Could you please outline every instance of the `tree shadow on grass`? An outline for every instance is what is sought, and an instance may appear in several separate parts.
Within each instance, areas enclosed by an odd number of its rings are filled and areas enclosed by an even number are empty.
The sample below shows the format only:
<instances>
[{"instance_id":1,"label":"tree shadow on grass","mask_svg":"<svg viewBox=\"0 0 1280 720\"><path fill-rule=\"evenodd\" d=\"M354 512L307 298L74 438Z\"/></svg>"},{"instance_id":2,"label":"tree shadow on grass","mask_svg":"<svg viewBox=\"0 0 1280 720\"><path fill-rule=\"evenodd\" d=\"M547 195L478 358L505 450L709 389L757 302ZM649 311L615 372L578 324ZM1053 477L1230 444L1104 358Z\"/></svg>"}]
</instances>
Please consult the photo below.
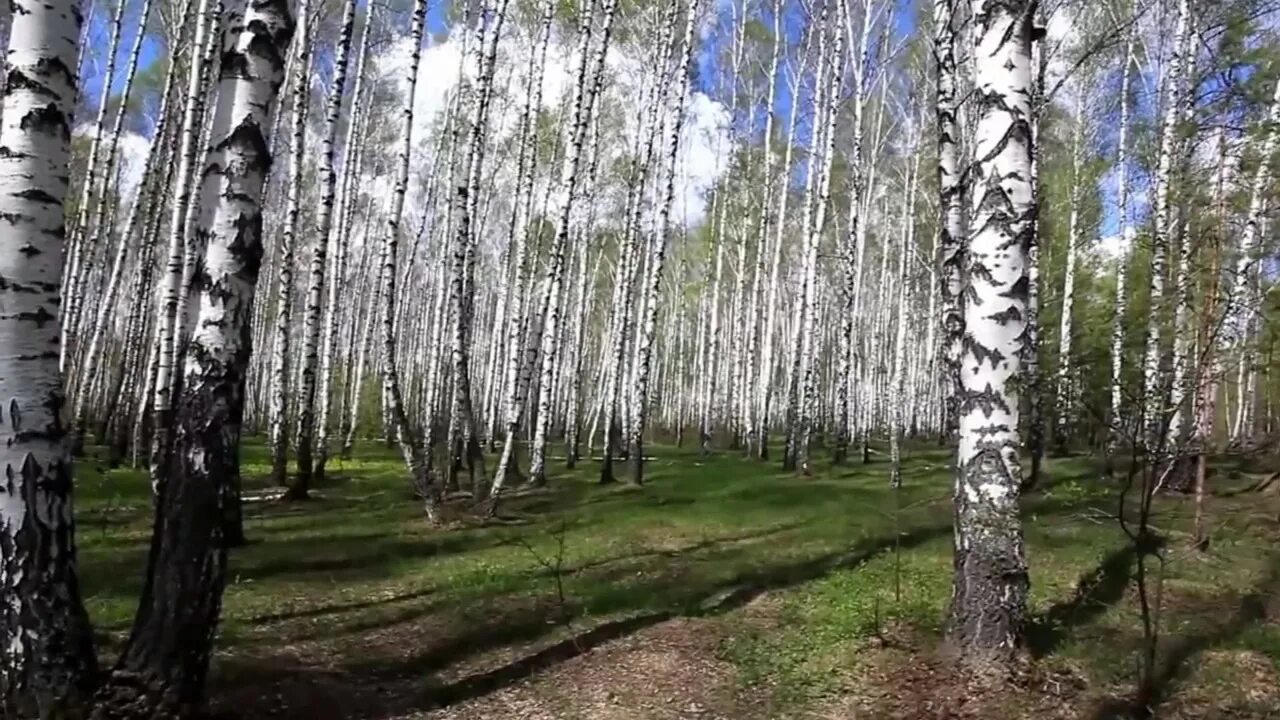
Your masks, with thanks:
<instances>
[{"instance_id":1,"label":"tree shadow on grass","mask_svg":"<svg viewBox=\"0 0 1280 720\"><path fill-rule=\"evenodd\" d=\"M1117 602L1123 597L1131 577L1131 569L1135 559L1134 547L1131 543L1127 543L1106 556L1096 568L1081 577L1077 584L1076 591L1070 599L1055 604L1043 613L1032 619L1028 635L1029 646L1034 657L1041 658L1057 649L1073 629L1087 624Z\"/></svg>"},{"instance_id":2,"label":"tree shadow on grass","mask_svg":"<svg viewBox=\"0 0 1280 720\"><path fill-rule=\"evenodd\" d=\"M538 672L583 654L605 643L622 638L662 622L681 616L691 617L717 615L741 607L767 592L815 580L833 572L858 566L895 547L895 538L888 536L861 543L852 550L828 554L800 562L745 572L680 607L647 612L603 623L493 669L471 675L435 688L424 708L444 707L484 695L516 683ZM910 548L952 531L949 525L923 528L902 534L896 543L902 549Z\"/></svg>"},{"instance_id":3,"label":"tree shadow on grass","mask_svg":"<svg viewBox=\"0 0 1280 720\"><path fill-rule=\"evenodd\" d=\"M436 586L377 599L300 608L237 620L256 629L252 638L237 638L236 644L245 647L285 641L292 643L345 638L420 621L433 622L427 617L456 612L473 613L477 604L492 604L494 598L474 595L451 596ZM794 528L795 523L761 529L757 532L711 538L669 550L650 549L620 554L576 565L567 565L558 570L563 580L584 578L593 585L618 590L616 603L600 607L598 594L594 594L583 603L541 614L533 624L539 635L549 632L569 616L590 607L591 614L606 614L616 611L634 611L636 607L653 604L652 598L678 596L690 589L682 584L687 578L665 577L645 584L646 593L640 593L626 582L635 578L637 569L646 560L676 560L706 551L768 538ZM511 624L511 604L498 602L494 614L480 616L464 625L475 626L479 644L463 641L458 653L440 652L432 647L422 651L422 655L465 657L467 648L485 649L490 635L500 636L506 631L498 625ZM549 566L514 568L501 585L512 588L527 579L555 578L556 571ZM302 628L268 630L262 627L322 617L329 618L321 623L310 623ZM616 570L616 581L607 573ZM510 643L522 637L507 637ZM661 585L667 579L671 580L670 586ZM509 597L504 591L497 598Z\"/></svg>"},{"instance_id":4,"label":"tree shadow on grass","mask_svg":"<svg viewBox=\"0 0 1280 720\"><path fill-rule=\"evenodd\" d=\"M247 618L243 622L254 625L264 625L369 609L420 599L437 592L435 588L426 588L383 598L347 603L339 603L274 613L263 614Z\"/></svg>"},{"instance_id":5,"label":"tree shadow on grass","mask_svg":"<svg viewBox=\"0 0 1280 720\"><path fill-rule=\"evenodd\" d=\"M423 559L481 551L507 544L508 540L493 534L459 532L426 536L419 539L402 539L385 532L341 538L341 544L330 537L317 536L273 541L236 556L231 568L232 575L259 581L278 576L316 576L318 582L331 583L335 574L347 579L388 577L388 566L409 557Z\"/></svg>"},{"instance_id":6,"label":"tree shadow on grass","mask_svg":"<svg viewBox=\"0 0 1280 720\"><path fill-rule=\"evenodd\" d=\"M729 536L707 538L692 544L672 549L657 549L651 548L594 559L562 568L559 572L570 575L622 562L655 558L665 558L674 559L682 556L725 545L765 539L801 527L803 523L794 522L764 528L758 531ZM554 575L554 570L544 569L538 573L544 576Z\"/></svg>"},{"instance_id":7,"label":"tree shadow on grass","mask_svg":"<svg viewBox=\"0 0 1280 720\"><path fill-rule=\"evenodd\" d=\"M215 707L234 707L241 718L343 718L367 720L451 706L501 689L616 640L677 617L714 616L739 608L765 593L815 580L835 571L856 567L895 547L908 549L951 532L950 524L919 528L895 538L891 535L861 541L852 548L790 563L754 568L692 594L685 593L686 600L668 608L622 608L609 619L547 644L545 637L566 630L560 608L539 602L500 614L501 622L487 624L483 613L460 625L465 631L400 660L362 660L332 669L294 665L268 658L230 657L220 660L220 686L225 689ZM522 643L513 659L442 682L429 676L494 649ZM675 592L689 578L663 577L652 584L652 593L635 594L637 600ZM740 538L722 538L725 543Z\"/></svg>"},{"instance_id":8,"label":"tree shadow on grass","mask_svg":"<svg viewBox=\"0 0 1280 720\"><path fill-rule=\"evenodd\" d=\"M1268 599L1280 593L1280 563L1273 562L1271 569L1263 580L1253 586L1248 593L1240 597L1234 610L1224 622L1209 622L1206 630L1192 634L1170 638L1163 643L1157 661L1158 666L1150 688L1128 697L1106 699L1101 703L1090 720L1121 720L1154 718L1160 715L1160 707L1173 698L1181 681L1186 678L1190 670L1190 663L1205 652L1229 644L1250 628L1268 620Z\"/></svg>"}]
</instances>

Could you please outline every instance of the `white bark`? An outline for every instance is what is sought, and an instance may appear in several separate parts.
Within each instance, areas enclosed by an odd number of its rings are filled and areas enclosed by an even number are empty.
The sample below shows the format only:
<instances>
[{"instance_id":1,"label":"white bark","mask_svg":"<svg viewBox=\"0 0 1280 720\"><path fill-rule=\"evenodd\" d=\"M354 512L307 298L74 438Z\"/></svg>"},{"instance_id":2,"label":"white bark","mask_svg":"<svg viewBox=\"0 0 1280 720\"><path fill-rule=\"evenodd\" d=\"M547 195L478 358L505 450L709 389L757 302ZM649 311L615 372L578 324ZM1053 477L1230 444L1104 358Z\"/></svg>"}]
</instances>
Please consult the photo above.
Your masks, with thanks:
<instances>
[{"instance_id":1,"label":"white bark","mask_svg":"<svg viewBox=\"0 0 1280 720\"><path fill-rule=\"evenodd\" d=\"M74 3L16 1L5 69L6 81L0 100L0 221L5 229L0 248L0 372L0 465L4 477L0 497L0 636L0 716L18 718L77 713L95 673L91 629L78 592L71 492L72 456L59 412L64 400L58 353L61 330L59 311L65 233L63 207L66 194L75 88L74 66L80 19Z\"/></svg>"},{"instance_id":2,"label":"white bark","mask_svg":"<svg viewBox=\"0 0 1280 720\"><path fill-rule=\"evenodd\" d=\"M650 239L648 286L642 290L648 299L640 328L638 365L636 369L633 414L629 454L632 467L631 483L642 483L644 466L643 437L649 404L648 388L658 308L657 293L664 263L674 197L680 136L684 121L686 96L690 85L689 69L693 53L694 29L699 8L699 0L688 0L681 59L677 69L677 85L672 101L676 104L668 124L667 151L667 164L669 171L653 235Z\"/></svg>"},{"instance_id":3,"label":"white bark","mask_svg":"<svg viewBox=\"0 0 1280 720\"><path fill-rule=\"evenodd\" d=\"M196 321L183 363L181 388L174 415L172 451L166 459L157 510L147 582L134 628L105 695L147 717L185 717L203 689L220 609L227 562L227 526L221 514L238 502L239 447L251 346L252 309L262 256L262 190L270 163L266 134L275 97L284 77L283 55L292 33L292 19L283 1L229 6L222 40L218 99L212 115L209 150L201 174L200 200L194 223L197 245L203 252L202 271L193 279L192 298Z\"/></svg>"},{"instance_id":4,"label":"white bark","mask_svg":"<svg viewBox=\"0 0 1280 720\"><path fill-rule=\"evenodd\" d=\"M88 244L86 237L91 210L95 204L99 158L110 97L109 89L115 74L116 57L121 39L126 2L120 0L112 17L105 68L103 69L104 89L99 100L86 166L85 178L82 184L75 221L72 226L66 272L63 281L63 327L64 341L60 347L60 363L63 370L67 369L68 354L72 349L73 332L77 329L83 298L83 289L96 248Z\"/></svg>"},{"instance_id":5,"label":"white bark","mask_svg":"<svg viewBox=\"0 0 1280 720\"><path fill-rule=\"evenodd\" d=\"M335 166L335 141L346 84L355 18L356 0L346 0L340 26L338 43L335 51L334 68L323 127L320 134L320 158L319 173L321 186L314 233L316 241L312 254L304 320L302 357L303 365L297 428L297 445L299 477L294 489L295 495L305 496L313 473L323 474L328 448L316 449L316 386L322 384L326 390L318 402L325 408L319 423L323 429L319 434L327 439L327 428L329 395L326 383L318 383L316 376L317 370L327 372L331 354L330 343L324 345L325 365L320 362L322 326L325 283L329 283L330 308L336 308L340 276L326 277L328 266L338 178ZM321 462L313 464L316 450Z\"/></svg>"},{"instance_id":6,"label":"white bark","mask_svg":"<svg viewBox=\"0 0 1280 720\"><path fill-rule=\"evenodd\" d=\"M1263 219L1267 204L1267 194L1272 178L1271 164L1280 138L1280 83L1277 83L1267 117L1268 129L1259 151L1259 164L1252 181L1249 206L1245 220L1244 230L1240 237L1238 252L1220 344L1225 348L1237 351L1259 309L1249 302L1251 274L1259 261L1258 250Z\"/></svg>"},{"instance_id":7,"label":"white bark","mask_svg":"<svg viewBox=\"0 0 1280 720\"><path fill-rule=\"evenodd\" d=\"M784 465L789 464L807 474L811 472L809 465L809 441L816 395L815 353L818 288L818 251L825 224L826 211L829 202L837 113L840 98L841 72L843 68L844 35L836 31L834 49L829 56L823 47L819 53L818 67L815 73L814 117L822 117L821 122L812 133L809 170L807 174L802 269L803 276L794 347L796 352L790 385L788 451ZM825 7L816 31L826 33L826 11ZM820 37L820 46L825 46L826 37ZM815 184L813 175L816 168L818 177Z\"/></svg>"},{"instance_id":8,"label":"white bark","mask_svg":"<svg viewBox=\"0 0 1280 720\"><path fill-rule=\"evenodd\" d=\"M398 148L396 182L394 188L381 250L381 310L384 395L398 441L415 489L424 496L426 513L434 520L435 497L438 490L429 475L430 448L423 449L409 424L403 400L396 352L397 340L395 328L397 252L400 239L402 217L408 182L415 98L418 90L422 40L424 33L427 0L415 0L410 35L412 44L408 74L409 89L402 111L403 123Z\"/></svg>"},{"instance_id":9,"label":"white bark","mask_svg":"<svg viewBox=\"0 0 1280 720\"><path fill-rule=\"evenodd\" d=\"M496 470L493 487L500 488L508 474L515 448L515 438L525 400L526 383L521 383L519 376L524 352L522 331L527 319L521 310L525 305L525 290L528 278L528 233L532 205L536 147L534 140L536 112L540 112L545 62L553 15L553 2L544 0L542 7L542 21L538 45L534 55L532 70L521 114L521 131L518 161L515 206L510 244L513 261L513 278L507 298L506 357L500 388L506 391L504 415L505 435L503 446Z\"/></svg>"},{"instance_id":10,"label":"white bark","mask_svg":"<svg viewBox=\"0 0 1280 720\"><path fill-rule=\"evenodd\" d=\"M1026 610L1028 579L1018 509L1021 480L1018 381L1022 363L1028 294L1028 246L1032 238L1035 207L1031 179L1032 3L973 0L971 8L977 36L975 58L976 116L972 201L973 222L968 246L968 301L965 305L965 347L961 365L960 438L954 499L956 508L955 575L947 638L966 662L980 668L986 660L1010 661L1016 652Z\"/></svg>"},{"instance_id":11,"label":"white bark","mask_svg":"<svg viewBox=\"0 0 1280 720\"><path fill-rule=\"evenodd\" d=\"M284 224L279 234L278 258L279 268L273 341L272 383L268 441L272 452L272 481L277 486L286 486L288 439L286 427L292 357L291 353L296 242L299 228L306 131L310 102L310 82L311 34L309 30L309 0L297 0L298 19L296 28L300 41L291 69L292 77L291 136L288 174L286 179L287 195ZM305 497L305 481L299 476L301 495ZM295 411L301 413L305 395L302 403L295 403Z\"/></svg>"},{"instance_id":12,"label":"white bark","mask_svg":"<svg viewBox=\"0 0 1280 720\"><path fill-rule=\"evenodd\" d=\"M915 214L915 202L919 157L918 153L908 172L907 206L904 211L904 225L902 233L902 244L899 250L897 277L897 320L893 352L891 385L892 425L890 432L891 488L901 487L901 454L902 437L909 417L908 400L905 394L907 369L906 349L907 329L910 322L910 307L911 295L908 274L908 258L914 252Z\"/></svg>"},{"instance_id":13,"label":"white bark","mask_svg":"<svg viewBox=\"0 0 1280 720\"><path fill-rule=\"evenodd\" d=\"M1082 186L1081 177L1083 157L1082 140L1084 129L1084 88L1080 88L1075 110L1072 151L1072 187L1070 197L1069 225L1063 286L1061 301L1061 313L1059 329L1058 366L1056 382L1056 429L1057 441L1061 447L1067 443L1072 420L1073 389L1072 342L1073 314L1077 255L1076 248L1080 242L1080 210Z\"/></svg>"},{"instance_id":14,"label":"white bark","mask_svg":"<svg viewBox=\"0 0 1280 720\"><path fill-rule=\"evenodd\" d=\"M1164 387L1160 370L1162 350L1161 333L1166 303L1165 286L1171 225L1170 196L1177 122L1181 108L1181 91L1183 59L1189 34L1190 19L1189 0L1179 0L1177 23L1173 45L1174 49L1166 76L1166 89L1158 155L1158 166L1156 175L1154 233L1152 245L1150 291L1150 313L1147 324L1143 374L1144 416L1146 441L1151 450L1163 441L1165 409Z\"/></svg>"},{"instance_id":15,"label":"white bark","mask_svg":"<svg viewBox=\"0 0 1280 720\"><path fill-rule=\"evenodd\" d=\"M1109 447L1113 452L1124 434L1124 424L1121 414L1123 396L1124 322L1128 300L1126 289L1131 238L1129 219L1129 207L1130 189L1128 183L1128 172L1130 116L1129 98L1133 63L1133 54L1136 32L1131 28L1127 33L1123 59L1120 101L1120 121L1116 161L1117 177L1117 208L1120 230L1120 254L1116 262L1116 299L1111 331L1111 366Z\"/></svg>"},{"instance_id":16,"label":"white bark","mask_svg":"<svg viewBox=\"0 0 1280 720\"><path fill-rule=\"evenodd\" d=\"M560 173L560 201L556 211L555 233L552 243L547 295L550 300L543 323L541 373L536 423L531 454L530 477L534 484L545 484L545 459L552 404L552 387L560 343L561 289L566 251L574 202L578 193L579 170L588 133L588 127L601 87L604 67L617 8L617 0L604 0L600 9L603 16L599 37L592 58L585 51L579 61L569 138Z\"/></svg>"}]
</instances>

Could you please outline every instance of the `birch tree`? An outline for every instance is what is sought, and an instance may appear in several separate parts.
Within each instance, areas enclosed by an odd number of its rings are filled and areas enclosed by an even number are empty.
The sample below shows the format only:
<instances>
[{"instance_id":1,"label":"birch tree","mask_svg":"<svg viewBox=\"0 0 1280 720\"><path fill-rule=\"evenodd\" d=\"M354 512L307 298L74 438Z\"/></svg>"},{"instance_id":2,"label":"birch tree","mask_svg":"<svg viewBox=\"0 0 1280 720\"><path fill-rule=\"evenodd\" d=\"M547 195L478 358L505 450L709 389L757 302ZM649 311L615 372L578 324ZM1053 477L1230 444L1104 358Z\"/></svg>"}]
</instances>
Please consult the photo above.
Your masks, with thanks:
<instances>
[{"instance_id":1,"label":"birch tree","mask_svg":"<svg viewBox=\"0 0 1280 720\"><path fill-rule=\"evenodd\" d=\"M316 214L315 243L312 251L304 316L300 402L297 417L297 446L298 476L290 492L297 499L306 498L315 470L316 402L317 372L322 370L320 359L321 327L325 282L336 283L340 278L326 278L337 190L337 172L335 168L335 141L346 82L355 18L355 0L348 0L344 4L334 62L333 77L326 103L325 119L320 134L320 199Z\"/></svg>"},{"instance_id":2,"label":"birch tree","mask_svg":"<svg viewBox=\"0 0 1280 720\"><path fill-rule=\"evenodd\" d=\"M226 578L227 547L224 542L222 510L239 472L240 424L243 416L254 292L262 256L261 191L270 162L267 139L271 107L284 76L284 59L293 30L293 20L285 2L265 1L227 7L222 38L218 96L210 129L210 147L203 171L195 230L204 254L202 271L193 277L192 295L198 320L183 364L181 388L175 406L172 448L163 462L165 478L157 497L151 552L137 618L117 665L100 696L106 716L184 716L201 702Z\"/></svg>"},{"instance_id":3,"label":"birch tree","mask_svg":"<svg viewBox=\"0 0 1280 720\"><path fill-rule=\"evenodd\" d=\"M664 263L674 200L676 177L678 170L676 161L684 118L685 100L690 83L689 70L693 52L694 32L699 6L698 0L689 0L686 10L686 19L677 74L677 88L673 97L674 107L669 123L666 151L669 170L654 232L650 240L649 273L648 283L644 291L648 298L640 332L639 346L640 350L635 379L635 396L629 453L631 465L631 483L638 485L643 482L644 468L643 439L648 407L648 386L658 308L656 297Z\"/></svg>"},{"instance_id":4,"label":"birch tree","mask_svg":"<svg viewBox=\"0 0 1280 720\"><path fill-rule=\"evenodd\" d=\"M1028 292L1027 253L1035 217L1031 183L1031 97L1034 0L972 0L970 21L974 23L975 142L971 209L974 215L967 250L967 293L959 411L958 477L955 486L955 570L952 599L946 629L947 639L968 667L977 670L1009 663L1020 646L1027 612L1028 575L1019 514L1019 494L1021 483L1018 388Z\"/></svg>"},{"instance_id":5,"label":"birch tree","mask_svg":"<svg viewBox=\"0 0 1280 720\"><path fill-rule=\"evenodd\" d=\"M423 497L427 514L433 520L439 488L430 476L429 447L424 450L414 429L410 426L404 403L397 357L397 340L395 328L397 258L405 196L407 192L415 100L418 88L418 72L421 59L421 46L425 28L426 0L415 0L410 31L411 50L407 79L409 87L401 113L403 120L397 151L397 174L380 252L380 313L382 356L382 381L394 431L415 489Z\"/></svg>"},{"instance_id":6,"label":"birch tree","mask_svg":"<svg viewBox=\"0 0 1280 720\"><path fill-rule=\"evenodd\" d=\"M1127 32L1122 61L1120 99L1120 120L1117 143L1117 211L1119 218L1121 252L1116 262L1116 296L1111 331L1110 421L1108 439L1109 450L1114 451L1123 435L1123 420L1121 414L1123 394L1122 378L1124 357L1124 320L1127 309L1128 296L1126 291L1131 234L1129 207L1130 191L1128 179L1129 175L1130 90L1132 78L1133 56L1136 33L1132 28Z\"/></svg>"},{"instance_id":7,"label":"birch tree","mask_svg":"<svg viewBox=\"0 0 1280 720\"><path fill-rule=\"evenodd\" d=\"M1171 177L1173 170L1177 123L1181 107L1181 82L1190 23L1189 0L1179 0L1175 34L1173 41L1173 51L1165 77L1164 113L1161 123L1155 191L1154 222L1151 256L1150 295L1151 312L1147 322L1143 375L1145 442L1152 449L1163 442L1165 397L1161 371L1161 329L1165 307L1165 288L1171 224Z\"/></svg>"},{"instance_id":8,"label":"birch tree","mask_svg":"<svg viewBox=\"0 0 1280 720\"><path fill-rule=\"evenodd\" d=\"M273 347L272 384L269 435L272 457L272 479L276 486L287 487L287 464L289 440L286 427L291 368L291 355L295 257L297 238L301 220L302 186L307 120L310 102L311 35L309 31L309 0L299 0L296 7L298 14L297 31L301 40L291 59L292 92L289 166L286 184L287 197L284 222L278 246L279 262ZM288 495L302 500L307 494L307 478L303 477L301 449L298 445L299 473ZM297 412L302 413L305 401L296 405Z\"/></svg>"},{"instance_id":9,"label":"birch tree","mask_svg":"<svg viewBox=\"0 0 1280 720\"><path fill-rule=\"evenodd\" d=\"M197 49L218 47L217 29L219 21L219 4L213 0L199 0L199 8L183 116L177 175L178 185L174 193L166 247L164 279L157 301L157 312L155 376L150 380L153 440L151 445L150 470L153 486L158 487L165 474L164 467L168 457L173 413L173 378L176 371L175 343L178 327L179 299L183 277L184 244L188 207L192 200L200 130L203 112L206 53Z\"/></svg>"},{"instance_id":10,"label":"birch tree","mask_svg":"<svg viewBox=\"0 0 1280 720\"><path fill-rule=\"evenodd\" d=\"M67 717L80 714L96 676L92 634L79 592L72 496L72 456L60 415L64 397L58 351L62 329L59 314L65 232L63 210L67 192L71 129L76 88L75 61L81 18L73 2L15 0L6 64L6 78L0 102L0 220L6 227L0 250L0 394L0 462L5 478L0 488L0 592L6 600L0 605L0 716L19 718Z\"/></svg>"},{"instance_id":11,"label":"birch tree","mask_svg":"<svg viewBox=\"0 0 1280 720\"><path fill-rule=\"evenodd\" d=\"M964 237L963 188L961 177L959 143L959 129L956 118L957 65L955 55L955 0L934 0L934 57L937 93L935 107L938 136L938 172L941 216L939 222L941 321L943 331L944 405L944 435L951 436L958 430L958 403L961 396L960 373L960 359L963 351L964 315L962 304L962 269L964 265Z\"/></svg>"},{"instance_id":12,"label":"birch tree","mask_svg":"<svg viewBox=\"0 0 1280 720\"><path fill-rule=\"evenodd\" d=\"M1083 156L1082 141L1085 123L1083 89L1080 89L1076 102L1072 138L1072 177L1065 267L1061 303L1058 352L1058 367L1056 381L1056 413L1055 434L1059 449L1066 450L1072 418L1073 387L1072 345L1073 313L1075 301L1075 281L1077 258L1076 248L1080 243L1080 209L1083 186L1081 179Z\"/></svg>"}]
</instances>

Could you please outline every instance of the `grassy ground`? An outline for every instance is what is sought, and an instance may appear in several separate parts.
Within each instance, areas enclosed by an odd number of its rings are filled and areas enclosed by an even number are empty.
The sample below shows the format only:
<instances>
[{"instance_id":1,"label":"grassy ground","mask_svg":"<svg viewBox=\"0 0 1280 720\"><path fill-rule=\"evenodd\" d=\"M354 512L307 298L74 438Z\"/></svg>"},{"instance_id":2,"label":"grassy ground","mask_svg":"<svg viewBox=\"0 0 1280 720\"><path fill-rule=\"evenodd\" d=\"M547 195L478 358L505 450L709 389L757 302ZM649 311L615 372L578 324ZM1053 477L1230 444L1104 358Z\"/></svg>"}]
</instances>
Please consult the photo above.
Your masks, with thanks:
<instances>
[{"instance_id":1,"label":"grassy ground","mask_svg":"<svg viewBox=\"0 0 1280 720\"><path fill-rule=\"evenodd\" d=\"M645 488L595 486L596 463L554 477L552 491L512 497L495 523L456 522L441 530L425 526L394 451L365 445L356 460L335 462L332 479L307 503L251 502L246 507L248 546L234 550L211 692L215 711L246 718L723 718L1116 717L1134 682L1140 625L1130 579L1134 559L1114 519L1116 488L1088 458L1053 459L1046 482L1025 501L1025 520L1033 586L1032 662L1024 675L990 701L975 693L934 653L950 589L950 509L946 453L923 446L910 451L899 496L889 490L884 460L800 478L726 452L704 458L686 450L657 447ZM1158 716L1184 718L1280 718L1280 497L1238 492L1260 468L1230 466L1215 477L1213 544L1206 553L1185 550L1190 503L1162 499L1155 524L1170 537L1163 580ZM108 651L124 638L139 589L150 523L149 486L137 471L99 469L91 456L78 469L81 569L87 602ZM267 469L264 449L249 445L244 454L246 491L260 488Z\"/></svg>"}]
</instances>

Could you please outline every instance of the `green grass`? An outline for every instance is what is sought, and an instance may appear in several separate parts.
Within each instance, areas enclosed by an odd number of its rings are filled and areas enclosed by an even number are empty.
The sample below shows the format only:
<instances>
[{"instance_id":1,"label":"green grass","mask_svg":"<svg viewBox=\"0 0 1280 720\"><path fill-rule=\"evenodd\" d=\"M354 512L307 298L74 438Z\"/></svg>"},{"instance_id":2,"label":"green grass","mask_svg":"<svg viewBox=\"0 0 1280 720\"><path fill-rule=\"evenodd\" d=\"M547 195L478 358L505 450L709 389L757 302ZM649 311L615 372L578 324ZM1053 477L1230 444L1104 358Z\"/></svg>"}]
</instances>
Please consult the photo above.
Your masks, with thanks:
<instances>
[{"instance_id":1,"label":"green grass","mask_svg":"<svg viewBox=\"0 0 1280 720\"><path fill-rule=\"evenodd\" d=\"M219 640L222 682L253 682L249 660L323 652L325 666L377 677L464 674L466 663L512 645L546 642L619 618L713 617L722 631L717 656L731 664L742 687L767 696L769 712L782 718L850 688L860 664L876 661L875 639L903 631L925 646L937 639L950 590L950 485L946 453L925 445L908 452L901 494L895 499L884 462L831 469L805 479L724 451L705 458L687 450L659 446L645 488L595 485L596 463L554 476L552 491L505 500L502 524L456 523L445 529L428 528L409 490L396 452L367 444L354 461L335 460L317 500L301 504L253 503L246 505L247 546L233 551ZM1046 667L1067 668L1086 680L1094 696L1121 691L1132 680L1139 625L1128 582L1132 558L1117 524L1101 517L1115 510L1115 488L1088 457L1052 460L1049 479L1023 505L1032 576L1033 647ZM1257 497L1214 498L1215 542L1207 555L1184 550L1189 503L1162 500L1156 524L1171 535L1163 624L1171 650L1188 655L1171 666L1169 686L1185 681L1199 655L1210 649L1241 649L1264 656L1280 672L1280 627L1249 609L1275 596L1277 511ZM150 526L149 486L140 471L98 468L92 454L78 465L77 493L82 584L90 611L107 647L117 646L129 627L141 581ZM246 491L261 489L269 461L261 445L249 445L242 456ZM769 622L741 606L767 592ZM1091 573L1098 582L1082 598L1076 584ZM1229 673L1204 680L1229 689L1234 681Z\"/></svg>"}]
</instances>

